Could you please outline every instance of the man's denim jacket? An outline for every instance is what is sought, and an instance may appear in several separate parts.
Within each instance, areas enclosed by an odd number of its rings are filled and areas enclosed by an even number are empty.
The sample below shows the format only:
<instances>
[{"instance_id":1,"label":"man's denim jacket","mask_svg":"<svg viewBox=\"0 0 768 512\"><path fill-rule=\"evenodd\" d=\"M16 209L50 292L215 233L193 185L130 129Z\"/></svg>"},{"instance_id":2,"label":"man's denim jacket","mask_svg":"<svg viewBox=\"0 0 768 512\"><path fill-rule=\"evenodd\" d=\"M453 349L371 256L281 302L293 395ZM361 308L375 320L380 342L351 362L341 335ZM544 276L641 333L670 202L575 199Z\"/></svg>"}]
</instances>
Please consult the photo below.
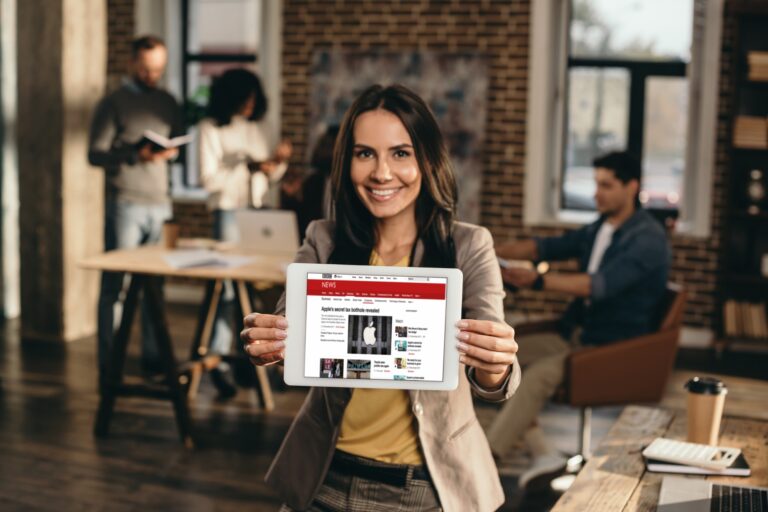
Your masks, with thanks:
<instances>
[{"instance_id":1,"label":"man's denim jacket","mask_svg":"<svg viewBox=\"0 0 768 512\"><path fill-rule=\"evenodd\" d=\"M671 259L671 253L664 229L651 215L643 210L639 210L614 232L610 246L606 249L598 270L591 275L591 292L588 300L578 299L572 303L563 318L563 335L568 337L571 329L580 324L583 328L581 340L583 344L603 344L622 339L627 339L654 331L658 326L658 307L665 291ZM536 239L540 260L554 261L578 258L581 272L586 272L596 236L604 220L600 218L592 224L558 237Z\"/></svg>"}]
</instances>

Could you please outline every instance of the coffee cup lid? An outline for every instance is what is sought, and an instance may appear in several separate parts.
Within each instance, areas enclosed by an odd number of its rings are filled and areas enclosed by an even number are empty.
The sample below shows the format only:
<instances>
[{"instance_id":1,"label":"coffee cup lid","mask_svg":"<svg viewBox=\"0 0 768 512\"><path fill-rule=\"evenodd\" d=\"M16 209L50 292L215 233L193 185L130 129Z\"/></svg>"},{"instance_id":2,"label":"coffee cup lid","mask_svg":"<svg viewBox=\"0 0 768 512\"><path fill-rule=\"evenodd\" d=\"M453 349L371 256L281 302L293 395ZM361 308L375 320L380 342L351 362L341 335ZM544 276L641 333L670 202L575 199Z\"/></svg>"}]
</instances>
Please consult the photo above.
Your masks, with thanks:
<instances>
[{"instance_id":1,"label":"coffee cup lid","mask_svg":"<svg viewBox=\"0 0 768 512\"><path fill-rule=\"evenodd\" d=\"M685 384L685 388L690 392L700 394L710 394L717 395L726 392L726 387L722 381L716 378L710 377L694 377Z\"/></svg>"}]
</instances>

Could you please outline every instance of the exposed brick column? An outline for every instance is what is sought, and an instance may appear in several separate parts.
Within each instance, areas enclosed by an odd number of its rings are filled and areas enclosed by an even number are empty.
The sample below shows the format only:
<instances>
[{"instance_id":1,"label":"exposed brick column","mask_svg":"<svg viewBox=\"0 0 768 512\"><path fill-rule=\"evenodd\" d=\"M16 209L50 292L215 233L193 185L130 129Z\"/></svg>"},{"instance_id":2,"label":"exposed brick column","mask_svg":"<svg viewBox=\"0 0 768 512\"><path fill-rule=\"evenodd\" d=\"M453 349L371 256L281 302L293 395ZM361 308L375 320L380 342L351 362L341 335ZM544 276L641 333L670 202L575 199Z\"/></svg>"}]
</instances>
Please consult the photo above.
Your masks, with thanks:
<instances>
[{"instance_id":1,"label":"exposed brick column","mask_svg":"<svg viewBox=\"0 0 768 512\"><path fill-rule=\"evenodd\" d=\"M79 259L102 251L103 173L90 167L87 161L87 136L93 107L104 91L106 54L106 9L103 0L25 0L18 3L18 137L20 193L22 335L26 338L68 340L94 334L96 327L96 306L99 278L98 273L79 269Z\"/></svg>"},{"instance_id":2,"label":"exposed brick column","mask_svg":"<svg viewBox=\"0 0 768 512\"><path fill-rule=\"evenodd\" d=\"M121 78L127 74L131 55L131 43L135 36L135 0L107 0L107 26L108 40L107 63L107 84L108 90L113 90L119 86Z\"/></svg>"}]
</instances>

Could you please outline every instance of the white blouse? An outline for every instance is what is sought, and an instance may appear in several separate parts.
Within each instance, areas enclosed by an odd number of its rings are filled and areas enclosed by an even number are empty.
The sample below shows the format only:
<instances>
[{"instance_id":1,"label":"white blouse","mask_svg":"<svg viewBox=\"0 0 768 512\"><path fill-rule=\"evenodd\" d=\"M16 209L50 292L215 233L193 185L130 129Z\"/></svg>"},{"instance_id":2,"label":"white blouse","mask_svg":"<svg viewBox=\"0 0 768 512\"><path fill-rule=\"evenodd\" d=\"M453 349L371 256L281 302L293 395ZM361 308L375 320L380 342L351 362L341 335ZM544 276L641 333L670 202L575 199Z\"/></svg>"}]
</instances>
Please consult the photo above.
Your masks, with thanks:
<instances>
[{"instance_id":1,"label":"white blouse","mask_svg":"<svg viewBox=\"0 0 768 512\"><path fill-rule=\"evenodd\" d=\"M264 162L272 157L272 148L261 125L238 115L232 117L230 124L219 127L213 119L205 118L198 123L200 176L203 185L209 193L208 206L211 210L219 209L228 210L248 207L249 203L256 208L264 206L277 207L279 199L279 182L288 167L286 163L281 163L269 177L263 172L251 173L248 168L248 161Z\"/></svg>"}]
</instances>

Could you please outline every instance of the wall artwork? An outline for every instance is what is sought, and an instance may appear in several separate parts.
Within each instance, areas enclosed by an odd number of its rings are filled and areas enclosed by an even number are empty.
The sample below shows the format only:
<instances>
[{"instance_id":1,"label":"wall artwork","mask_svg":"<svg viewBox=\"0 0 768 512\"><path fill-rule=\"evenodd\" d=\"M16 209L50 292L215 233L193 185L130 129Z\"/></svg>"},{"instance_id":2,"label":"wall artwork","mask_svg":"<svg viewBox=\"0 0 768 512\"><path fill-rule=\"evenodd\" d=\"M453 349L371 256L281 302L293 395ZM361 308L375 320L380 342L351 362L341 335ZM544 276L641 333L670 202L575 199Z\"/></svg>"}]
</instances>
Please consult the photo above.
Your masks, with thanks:
<instances>
[{"instance_id":1,"label":"wall artwork","mask_svg":"<svg viewBox=\"0 0 768 512\"><path fill-rule=\"evenodd\" d=\"M399 83L414 90L427 102L437 118L449 149L456 173L459 196L459 219L476 223L480 221L480 196L482 180L482 152L486 127L488 82L487 59L481 55L419 51L395 53L383 52L360 53L337 50L319 50L314 53L310 73L310 114L307 147L309 152L328 126L340 123L344 114L356 96L369 86L375 84L389 85Z\"/></svg>"}]
</instances>

